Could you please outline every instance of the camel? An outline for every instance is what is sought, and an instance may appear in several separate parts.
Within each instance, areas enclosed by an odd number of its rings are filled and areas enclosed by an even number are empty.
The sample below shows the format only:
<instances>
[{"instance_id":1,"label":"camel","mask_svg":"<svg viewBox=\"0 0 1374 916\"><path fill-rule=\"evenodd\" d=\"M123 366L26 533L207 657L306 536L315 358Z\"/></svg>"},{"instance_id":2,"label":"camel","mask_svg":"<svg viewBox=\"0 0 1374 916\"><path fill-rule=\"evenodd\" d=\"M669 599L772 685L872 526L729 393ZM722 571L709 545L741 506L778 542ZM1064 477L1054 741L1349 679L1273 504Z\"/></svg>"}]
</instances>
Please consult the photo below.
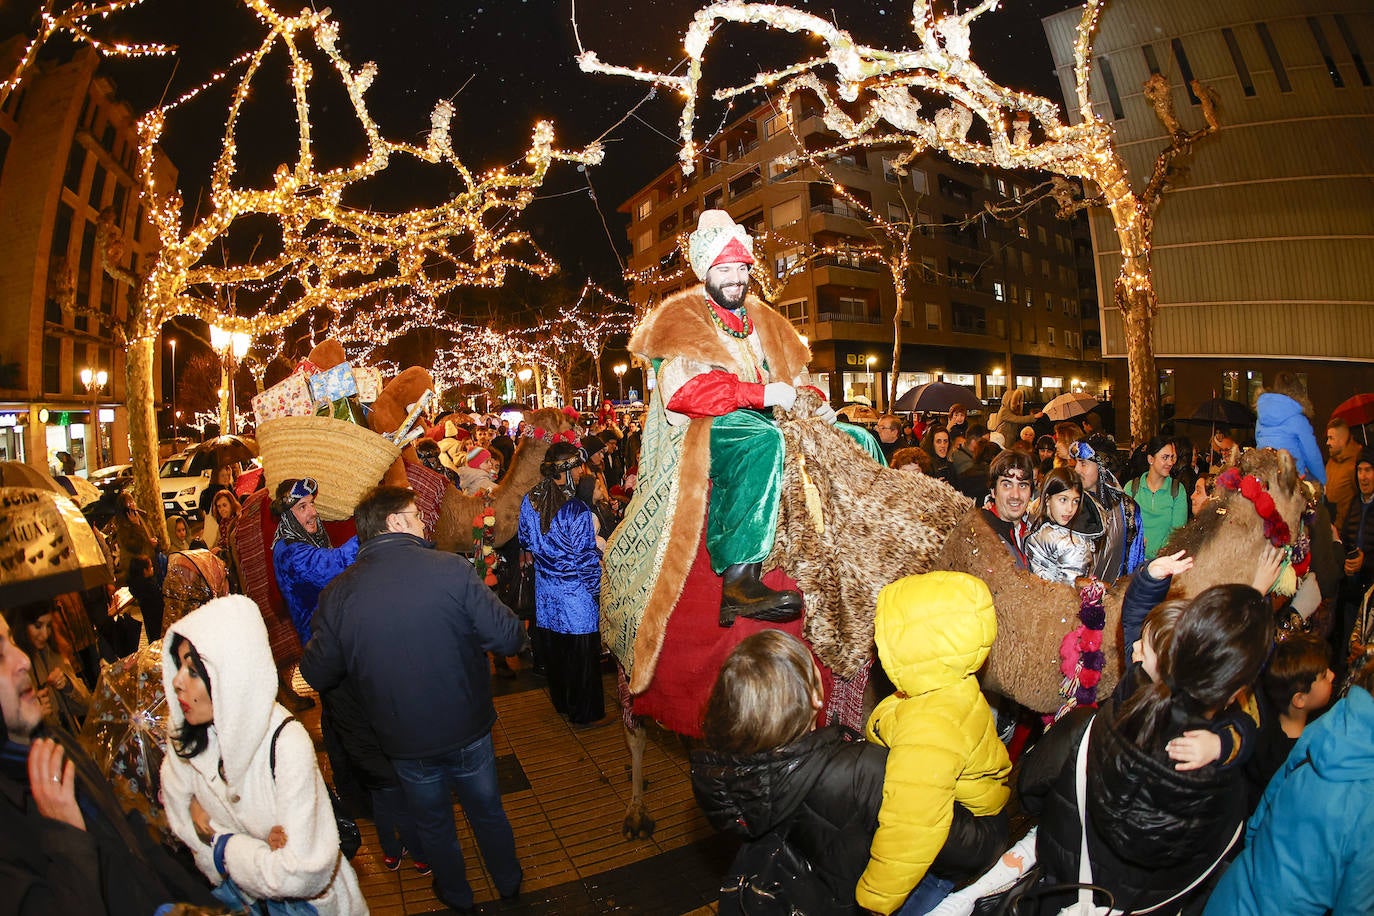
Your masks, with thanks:
<instances>
[{"instance_id":1,"label":"camel","mask_svg":"<svg viewBox=\"0 0 1374 916\"><path fill-rule=\"evenodd\" d=\"M1079 592L1020 570L970 500L935 479L876 466L850 438L811 416L810 393L802 394L791 416L775 410L786 443L785 486L775 549L766 566L774 566L775 587L794 581L805 596L807 612L800 629L820 661L836 676L826 712L830 719L861 726L863 706L854 699L862 692L872 655L873 614L879 589L903 576L939 569L963 571L983 578L992 590L1000 630L982 677L984 686L1034 710L1052 712L1061 705L1058 645L1078 623ZM710 577L694 578L688 573L669 618L653 628L660 644L647 646L644 638L611 640L612 648L633 645L635 657L619 659L630 678L635 713L647 713L683 733L699 735L697 716L723 655L754 628L720 630L708 652L691 642L698 663L688 673L674 666L675 654L691 629L678 615L710 612L700 631L714 627L713 596L692 594ZM1166 550L1185 548L1196 558L1193 570L1176 578L1171 594L1191 596L1214 584L1252 581L1264 540L1263 524L1252 503L1237 492L1225 492L1196 519L1177 533ZM1291 456L1272 450L1254 450L1240 456L1240 471L1260 478L1291 531L1298 532L1305 511L1319 498L1298 480ZM621 831L628 837L650 835L654 825L644 802L642 776L643 729L627 719L627 739L632 755L632 796ZM1099 696L1110 692L1121 674L1120 610L1128 580L1122 578L1107 590L1103 651L1110 661L1099 685ZM614 539L607 552L607 574L603 579L603 615L617 569ZM688 710L670 709L665 717L664 696ZM698 544L694 570L704 561L704 549ZM692 546L671 545L690 556Z\"/></svg>"},{"instance_id":2,"label":"camel","mask_svg":"<svg viewBox=\"0 0 1374 916\"><path fill-rule=\"evenodd\" d=\"M518 442L510 465L498 486L486 497L478 495L464 495L449 482L446 486L434 537L438 550L468 552L473 543L472 520L489 505L495 510L496 522L493 542L500 546L516 535L520 506L524 497L540 479L539 467L549 447L549 442L533 437L522 437ZM524 420L527 426L543 429L550 436L571 428L571 422L566 414L555 408L544 408L527 414Z\"/></svg>"}]
</instances>

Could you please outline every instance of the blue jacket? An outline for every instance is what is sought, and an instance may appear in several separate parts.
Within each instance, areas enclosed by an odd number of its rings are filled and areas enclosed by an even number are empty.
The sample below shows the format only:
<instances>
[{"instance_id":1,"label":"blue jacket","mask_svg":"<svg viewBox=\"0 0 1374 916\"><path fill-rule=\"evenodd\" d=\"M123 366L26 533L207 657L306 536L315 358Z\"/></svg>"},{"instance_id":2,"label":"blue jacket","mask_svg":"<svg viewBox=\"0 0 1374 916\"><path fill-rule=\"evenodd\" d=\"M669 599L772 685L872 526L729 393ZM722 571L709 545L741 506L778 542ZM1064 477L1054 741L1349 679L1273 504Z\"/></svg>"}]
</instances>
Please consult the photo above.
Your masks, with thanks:
<instances>
[{"instance_id":1,"label":"blue jacket","mask_svg":"<svg viewBox=\"0 0 1374 916\"><path fill-rule=\"evenodd\" d=\"M1312 426L1298 402L1288 396L1272 392L1260 394L1257 405L1256 446L1262 448L1284 449L1292 455L1299 474L1316 480L1325 486L1326 480L1324 460L1318 448Z\"/></svg>"},{"instance_id":2,"label":"blue jacket","mask_svg":"<svg viewBox=\"0 0 1374 916\"><path fill-rule=\"evenodd\" d=\"M433 544L406 533L385 533L369 539L358 552L357 560L321 593L314 635L301 661L301 675L318 691L334 690L346 677L352 680L385 756L394 759L425 759L459 750L489 733L496 719L487 651L504 656L515 655L527 645L524 627L483 582L466 558L433 549Z\"/></svg>"},{"instance_id":3,"label":"blue jacket","mask_svg":"<svg viewBox=\"0 0 1374 916\"><path fill-rule=\"evenodd\" d=\"M601 557L596 545L593 513L581 500L571 499L554 514L548 533L541 531L539 514L526 496L521 505L518 530L519 544L533 555L535 562L535 598L536 620L539 627L559 634L577 635L599 632L599 601L601 570Z\"/></svg>"},{"instance_id":4,"label":"blue jacket","mask_svg":"<svg viewBox=\"0 0 1374 916\"><path fill-rule=\"evenodd\" d=\"M273 546L272 559L276 580L302 645L306 645L311 637L311 623L321 592L336 576L353 563L359 548L356 535L337 548L320 548L300 542L277 541Z\"/></svg>"},{"instance_id":5,"label":"blue jacket","mask_svg":"<svg viewBox=\"0 0 1374 916\"><path fill-rule=\"evenodd\" d=\"M1172 580L1171 575L1158 580L1149 574L1148 563L1142 563L1135 571L1125 593L1122 606L1123 647L1126 667L1130 666L1132 649L1136 640L1140 639L1143 623L1151 610L1166 599Z\"/></svg>"},{"instance_id":6,"label":"blue jacket","mask_svg":"<svg viewBox=\"0 0 1374 916\"><path fill-rule=\"evenodd\" d=\"M1374 698L1362 688L1352 687L1347 697L1335 704L1325 715L1306 728L1280 771L1274 776L1248 826L1245 848L1222 877L1205 910L1206 916L1281 913L1292 916L1330 912L1337 916L1369 913L1374 906L1374 772Z\"/></svg>"}]
</instances>

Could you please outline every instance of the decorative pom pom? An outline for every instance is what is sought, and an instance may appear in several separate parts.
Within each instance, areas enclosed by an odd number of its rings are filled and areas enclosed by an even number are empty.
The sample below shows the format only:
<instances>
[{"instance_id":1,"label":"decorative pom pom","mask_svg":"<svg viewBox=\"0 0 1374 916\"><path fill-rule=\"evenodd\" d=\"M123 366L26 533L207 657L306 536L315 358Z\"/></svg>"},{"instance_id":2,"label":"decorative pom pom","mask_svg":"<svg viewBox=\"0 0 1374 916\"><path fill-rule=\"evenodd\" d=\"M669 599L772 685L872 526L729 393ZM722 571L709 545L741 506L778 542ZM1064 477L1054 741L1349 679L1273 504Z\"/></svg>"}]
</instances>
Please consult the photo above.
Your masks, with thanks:
<instances>
[{"instance_id":1,"label":"decorative pom pom","mask_svg":"<svg viewBox=\"0 0 1374 916\"><path fill-rule=\"evenodd\" d=\"M1098 671L1085 668L1079 675L1080 686L1086 688L1095 688L1098 684L1102 674Z\"/></svg>"},{"instance_id":2,"label":"decorative pom pom","mask_svg":"<svg viewBox=\"0 0 1374 916\"><path fill-rule=\"evenodd\" d=\"M1080 686L1075 692L1075 700L1078 706L1087 707L1096 706L1096 687L1091 687Z\"/></svg>"},{"instance_id":3,"label":"decorative pom pom","mask_svg":"<svg viewBox=\"0 0 1374 916\"><path fill-rule=\"evenodd\" d=\"M1105 612L1103 608L1099 606L1088 606L1081 609L1079 615L1080 619L1085 626L1092 630L1101 630L1105 624Z\"/></svg>"},{"instance_id":4,"label":"decorative pom pom","mask_svg":"<svg viewBox=\"0 0 1374 916\"><path fill-rule=\"evenodd\" d=\"M497 577L493 574L488 573L484 578L484 584L490 587L495 587L497 584Z\"/></svg>"},{"instance_id":5,"label":"decorative pom pom","mask_svg":"<svg viewBox=\"0 0 1374 916\"><path fill-rule=\"evenodd\" d=\"M1104 654L1100 651L1083 651L1081 658L1084 669L1098 671L1102 670L1105 660Z\"/></svg>"},{"instance_id":6,"label":"decorative pom pom","mask_svg":"<svg viewBox=\"0 0 1374 916\"><path fill-rule=\"evenodd\" d=\"M1095 651L1100 649L1103 635L1103 631L1099 630L1091 630L1085 629L1078 642L1079 648L1083 651Z\"/></svg>"}]
</instances>

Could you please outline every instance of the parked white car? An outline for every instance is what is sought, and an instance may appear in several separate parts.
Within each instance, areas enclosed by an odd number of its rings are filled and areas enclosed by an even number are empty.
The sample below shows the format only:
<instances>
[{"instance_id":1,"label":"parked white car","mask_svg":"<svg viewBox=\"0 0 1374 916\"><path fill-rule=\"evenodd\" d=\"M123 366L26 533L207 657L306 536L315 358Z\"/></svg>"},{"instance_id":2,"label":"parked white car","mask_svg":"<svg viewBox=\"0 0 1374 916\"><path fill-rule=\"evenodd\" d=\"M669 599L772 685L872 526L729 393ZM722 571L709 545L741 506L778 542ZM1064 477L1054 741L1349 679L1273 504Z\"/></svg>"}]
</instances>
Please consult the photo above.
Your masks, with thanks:
<instances>
[{"instance_id":1,"label":"parked white car","mask_svg":"<svg viewBox=\"0 0 1374 916\"><path fill-rule=\"evenodd\" d=\"M159 469L161 496L165 513L178 513L191 520L197 520L201 518L199 501L202 493L211 483L211 476L215 466L214 453L194 448L164 460ZM247 464L240 464L235 470L235 476L249 469Z\"/></svg>"}]
</instances>

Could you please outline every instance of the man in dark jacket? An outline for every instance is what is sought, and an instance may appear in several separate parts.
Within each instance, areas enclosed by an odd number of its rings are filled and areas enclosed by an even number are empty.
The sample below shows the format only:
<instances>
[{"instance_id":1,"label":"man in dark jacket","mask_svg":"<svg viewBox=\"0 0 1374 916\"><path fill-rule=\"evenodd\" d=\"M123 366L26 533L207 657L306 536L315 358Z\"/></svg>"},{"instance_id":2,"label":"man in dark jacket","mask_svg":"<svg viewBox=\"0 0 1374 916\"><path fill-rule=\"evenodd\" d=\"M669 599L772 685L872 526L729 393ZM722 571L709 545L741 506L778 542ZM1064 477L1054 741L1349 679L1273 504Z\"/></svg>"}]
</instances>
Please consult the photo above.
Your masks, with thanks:
<instances>
[{"instance_id":1,"label":"man in dark jacket","mask_svg":"<svg viewBox=\"0 0 1374 916\"><path fill-rule=\"evenodd\" d=\"M302 675L318 690L330 690L352 677L384 753L393 763L435 875L434 892L444 904L465 913L474 905L454 824L450 790L456 791L498 892L504 899L517 896L522 878L511 828L500 799L491 731L495 721L486 651L505 657L518 654L528 644L522 624L494 595L462 557L437 551L422 538L423 527L412 490L381 485L364 496L355 513L361 547L356 562L322 592L312 638L301 664Z\"/></svg>"},{"instance_id":2,"label":"man in dark jacket","mask_svg":"<svg viewBox=\"0 0 1374 916\"><path fill-rule=\"evenodd\" d=\"M1340 530L1341 538L1346 554L1338 601L1338 617L1333 633L1333 667L1339 676L1344 674L1348 659L1348 641L1364 594L1374 582L1374 448L1364 447L1355 461L1356 489Z\"/></svg>"},{"instance_id":3,"label":"man in dark jacket","mask_svg":"<svg viewBox=\"0 0 1374 916\"><path fill-rule=\"evenodd\" d=\"M878 420L875 427L875 431L879 445L886 460L890 465L893 454L900 449L913 446L915 444L902 434L902 422L900 418L892 414L883 414Z\"/></svg>"},{"instance_id":4,"label":"man in dark jacket","mask_svg":"<svg viewBox=\"0 0 1374 916\"><path fill-rule=\"evenodd\" d=\"M144 823L122 812L110 787L89 756L67 734L43 731L41 706L31 680L29 658L12 642L7 624L0 618L0 809L0 914L110 914L114 916L147 916L163 903L188 902L211 907L215 902L204 882L174 861L151 838Z\"/></svg>"}]
</instances>

